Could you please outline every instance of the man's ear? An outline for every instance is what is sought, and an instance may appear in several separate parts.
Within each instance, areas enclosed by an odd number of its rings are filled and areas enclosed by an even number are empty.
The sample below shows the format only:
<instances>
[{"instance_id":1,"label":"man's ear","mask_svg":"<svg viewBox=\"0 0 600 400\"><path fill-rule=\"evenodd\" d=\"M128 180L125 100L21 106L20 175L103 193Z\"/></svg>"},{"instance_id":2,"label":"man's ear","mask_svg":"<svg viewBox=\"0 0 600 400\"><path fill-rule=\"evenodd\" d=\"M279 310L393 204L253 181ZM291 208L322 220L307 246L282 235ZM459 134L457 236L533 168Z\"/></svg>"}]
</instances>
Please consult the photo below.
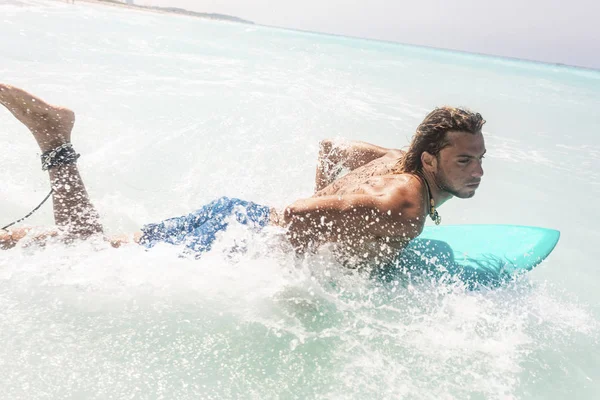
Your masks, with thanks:
<instances>
[{"instance_id":1,"label":"man's ear","mask_svg":"<svg viewBox=\"0 0 600 400\"><path fill-rule=\"evenodd\" d=\"M437 168L437 157L430 153L425 151L421 154L421 158L422 164L424 169L431 171L435 171Z\"/></svg>"}]
</instances>

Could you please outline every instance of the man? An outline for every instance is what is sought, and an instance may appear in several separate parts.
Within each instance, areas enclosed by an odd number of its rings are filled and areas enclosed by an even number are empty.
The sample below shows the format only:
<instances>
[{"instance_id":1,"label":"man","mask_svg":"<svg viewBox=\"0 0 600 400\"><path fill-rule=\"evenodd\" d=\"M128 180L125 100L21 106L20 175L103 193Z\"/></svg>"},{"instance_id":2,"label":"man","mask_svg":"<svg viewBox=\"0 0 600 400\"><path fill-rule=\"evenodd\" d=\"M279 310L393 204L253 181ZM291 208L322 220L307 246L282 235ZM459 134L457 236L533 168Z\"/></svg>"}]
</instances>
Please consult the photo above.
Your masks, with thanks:
<instances>
[{"instance_id":1,"label":"man","mask_svg":"<svg viewBox=\"0 0 600 400\"><path fill-rule=\"evenodd\" d=\"M159 242L181 244L198 253L210 250L218 232L224 230L232 219L256 229L269 225L285 227L291 243L299 253L333 242L347 262L360 264L365 261L387 261L396 257L406 243L421 233L428 215L437 223L441 221L436 208L452 197L469 198L474 195L483 175L482 160L486 150L481 129L485 122L480 114L457 108L441 107L431 112L419 126L407 151L388 149L361 142L337 143L326 139L321 145L316 176L316 191L311 197L294 202L281 212L269 207L237 199L221 198L186 216L169 219L160 223L147 225L132 237L134 241L149 247ZM74 113L66 108L54 106L18 88L0 84L0 102L31 131L42 152L42 166L49 174L53 195L55 224L60 228L47 235L84 239L103 232L98 214L90 201L76 164L78 157L71 144L71 133L75 119ZM0 235L0 248L10 248L27 235L28 229L16 229ZM117 248L124 239L114 239L110 242ZM342 170L348 171L343 177L337 177Z\"/></svg>"}]
</instances>

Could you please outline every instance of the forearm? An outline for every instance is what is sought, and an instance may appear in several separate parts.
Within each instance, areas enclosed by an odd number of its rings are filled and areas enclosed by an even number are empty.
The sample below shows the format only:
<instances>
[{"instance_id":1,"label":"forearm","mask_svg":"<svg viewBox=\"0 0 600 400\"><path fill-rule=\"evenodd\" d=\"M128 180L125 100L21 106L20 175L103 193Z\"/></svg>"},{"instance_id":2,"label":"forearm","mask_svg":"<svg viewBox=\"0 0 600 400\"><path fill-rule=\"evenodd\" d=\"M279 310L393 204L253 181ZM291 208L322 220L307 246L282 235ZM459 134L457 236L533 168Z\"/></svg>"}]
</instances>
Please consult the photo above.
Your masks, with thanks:
<instances>
[{"instance_id":1,"label":"forearm","mask_svg":"<svg viewBox=\"0 0 600 400\"><path fill-rule=\"evenodd\" d=\"M296 249L304 252L311 244L317 246L326 242L338 242L342 241L351 242L355 239L364 238L369 235L369 228L375 222L376 218L366 218L375 206L371 204L358 204L350 199L333 196L314 198L297 201L284 210L284 220L288 228L288 237Z\"/></svg>"},{"instance_id":2,"label":"forearm","mask_svg":"<svg viewBox=\"0 0 600 400\"><path fill-rule=\"evenodd\" d=\"M343 242L351 247L379 238L402 238L408 241L420 234L424 226L423 209L419 202L415 203L407 199L407 194L404 190L378 195L371 195L321 196L297 201L284 210L284 220L288 228L288 237L295 248L302 252L313 245L317 246L326 242Z\"/></svg>"}]
</instances>

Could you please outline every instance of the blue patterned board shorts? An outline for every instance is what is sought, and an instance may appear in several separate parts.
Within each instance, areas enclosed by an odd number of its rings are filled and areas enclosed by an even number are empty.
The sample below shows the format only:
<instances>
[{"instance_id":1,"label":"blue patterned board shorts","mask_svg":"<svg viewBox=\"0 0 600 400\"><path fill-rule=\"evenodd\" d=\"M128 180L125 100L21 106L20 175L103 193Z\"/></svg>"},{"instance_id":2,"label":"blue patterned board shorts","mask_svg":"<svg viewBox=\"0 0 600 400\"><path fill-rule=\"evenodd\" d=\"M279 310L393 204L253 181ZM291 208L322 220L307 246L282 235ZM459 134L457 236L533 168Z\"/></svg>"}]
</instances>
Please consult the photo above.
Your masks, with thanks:
<instances>
[{"instance_id":1,"label":"blue patterned board shorts","mask_svg":"<svg viewBox=\"0 0 600 400\"><path fill-rule=\"evenodd\" d=\"M234 198L222 197L187 215L168 219L158 223L145 225L142 229L143 234L139 243L149 248L160 242L178 245L182 244L195 253L202 253L210 250L216 238L216 234L226 230L230 221L234 219L239 223L248 226L257 232L269 223L270 207Z\"/></svg>"}]
</instances>

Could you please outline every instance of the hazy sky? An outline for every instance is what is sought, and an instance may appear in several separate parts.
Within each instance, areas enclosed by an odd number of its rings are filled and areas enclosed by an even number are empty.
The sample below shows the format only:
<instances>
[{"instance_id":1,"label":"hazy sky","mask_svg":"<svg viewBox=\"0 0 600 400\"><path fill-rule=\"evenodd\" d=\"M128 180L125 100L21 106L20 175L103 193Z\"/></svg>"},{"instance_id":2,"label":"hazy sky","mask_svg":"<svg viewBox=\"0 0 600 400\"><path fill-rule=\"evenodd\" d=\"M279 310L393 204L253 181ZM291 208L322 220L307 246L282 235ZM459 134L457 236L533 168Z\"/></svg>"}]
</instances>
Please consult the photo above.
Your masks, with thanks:
<instances>
[{"instance_id":1,"label":"hazy sky","mask_svg":"<svg viewBox=\"0 0 600 400\"><path fill-rule=\"evenodd\" d=\"M394 41L406 43L453 49L589 67L600 69L600 0L411 0L192 0L135 0L136 4L180 7L197 11L222 13L236 16L266 25Z\"/></svg>"}]
</instances>

